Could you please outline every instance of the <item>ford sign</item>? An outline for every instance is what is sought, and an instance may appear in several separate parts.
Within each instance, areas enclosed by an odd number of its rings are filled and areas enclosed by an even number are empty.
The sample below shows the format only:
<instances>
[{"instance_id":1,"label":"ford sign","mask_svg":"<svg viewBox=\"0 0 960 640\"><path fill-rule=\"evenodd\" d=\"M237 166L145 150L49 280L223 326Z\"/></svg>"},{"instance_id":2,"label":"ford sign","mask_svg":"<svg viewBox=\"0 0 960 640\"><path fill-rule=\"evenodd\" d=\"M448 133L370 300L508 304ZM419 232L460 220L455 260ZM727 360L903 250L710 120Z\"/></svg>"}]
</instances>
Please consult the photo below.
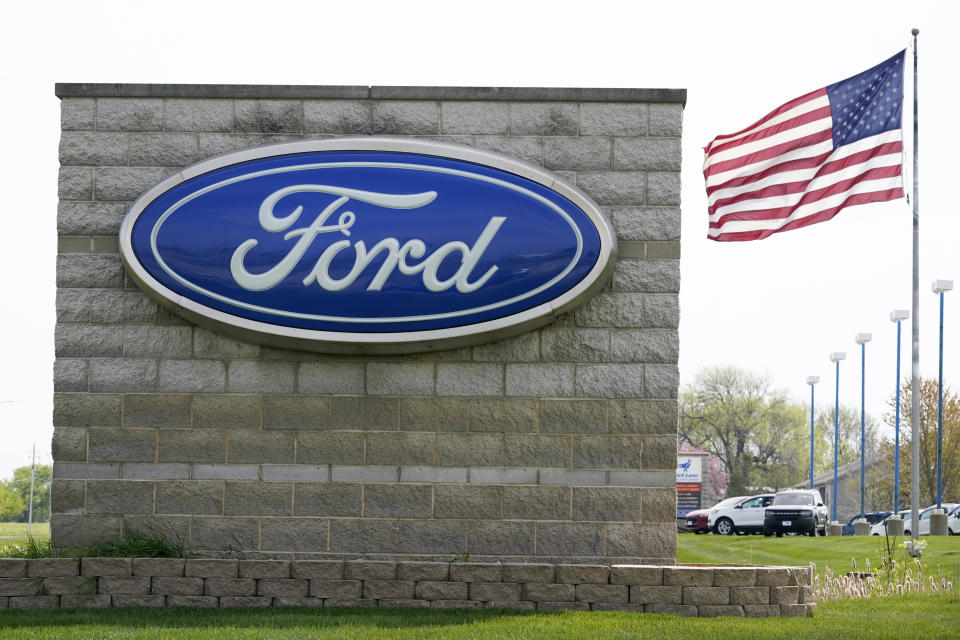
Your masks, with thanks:
<instances>
[{"instance_id":1,"label":"ford sign","mask_svg":"<svg viewBox=\"0 0 960 640\"><path fill-rule=\"evenodd\" d=\"M252 342L329 352L396 353L455 347L511 336L542 325L586 300L602 286L612 269L616 238L608 220L584 194L543 170L503 156L466 147L410 139L348 138L266 146L214 158L183 170L142 195L124 219L120 235L121 254L133 279L164 305L199 324Z\"/></svg>"}]
</instances>

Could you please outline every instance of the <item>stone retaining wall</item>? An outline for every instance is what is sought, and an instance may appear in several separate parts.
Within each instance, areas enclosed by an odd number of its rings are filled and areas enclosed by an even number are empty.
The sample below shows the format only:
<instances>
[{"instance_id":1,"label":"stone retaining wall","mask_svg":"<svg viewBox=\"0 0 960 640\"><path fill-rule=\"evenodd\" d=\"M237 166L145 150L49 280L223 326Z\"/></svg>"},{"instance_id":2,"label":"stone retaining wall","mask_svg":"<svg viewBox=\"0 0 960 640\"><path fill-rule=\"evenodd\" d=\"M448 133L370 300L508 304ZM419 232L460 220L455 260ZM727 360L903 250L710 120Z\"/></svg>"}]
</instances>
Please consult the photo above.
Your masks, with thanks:
<instances>
[{"instance_id":1,"label":"stone retaining wall","mask_svg":"<svg viewBox=\"0 0 960 640\"><path fill-rule=\"evenodd\" d=\"M458 608L499 607L524 610L626 611L697 616L804 616L812 614L812 573L809 567L724 567L629 565L580 565L363 561L288 561L264 560L84 558L78 559L0 559L0 608L20 609L90 607L165 606L225 607L282 606L357 606Z\"/></svg>"}]
</instances>

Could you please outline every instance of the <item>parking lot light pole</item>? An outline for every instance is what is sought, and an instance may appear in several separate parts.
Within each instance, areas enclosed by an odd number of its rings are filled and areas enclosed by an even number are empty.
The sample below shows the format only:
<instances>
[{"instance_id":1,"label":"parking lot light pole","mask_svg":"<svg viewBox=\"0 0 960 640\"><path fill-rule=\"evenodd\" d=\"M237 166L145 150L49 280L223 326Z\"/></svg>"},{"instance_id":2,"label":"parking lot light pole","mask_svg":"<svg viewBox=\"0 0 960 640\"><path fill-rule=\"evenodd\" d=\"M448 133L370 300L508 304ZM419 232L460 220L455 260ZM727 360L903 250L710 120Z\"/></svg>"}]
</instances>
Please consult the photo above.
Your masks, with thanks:
<instances>
[{"instance_id":1,"label":"parking lot light pole","mask_svg":"<svg viewBox=\"0 0 960 640\"><path fill-rule=\"evenodd\" d=\"M949 280L937 280L932 283L932 290L939 295L940 308L939 325L939 366L938 389L938 420L937 443L937 509L942 509L942 421L943 355L944 311L944 292L952 290L953 282Z\"/></svg>"},{"instance_id":2,"label":"parking lot light pole","mask_svg":"<svg viewBox=\"0 0 960 640\"><path fill-rule=\"evenodd\" d=\"M864 519L865 513L865 347L866 343L872 340L872 333L858 333L855 340L861 347L861 454L861 461L860 512L860 517Z\"/></svg>"},{"instance_id":3,"label":"parking lot light pole","mask_svg":"<svg viewBox=\"0 0 960 640\"><path fill-rule=\"evenodd\" d=\"M839 363L846 358L845 352L834 352L830 354L830 360L835 363L835 424L834 457L833 492L832 493L832 522L838 522L837 502L838 478L839 427Z\"/></svg>"},{"instance_id":4,"label":"parking lot light pole","mask_svg":"<svg viewBox=\"0 0 960 640\"><path fill-rule=\"evenodd\" d=\"M810 387L810 468L810 489L814 490L814 403L814 387L820 380L819 376L810 376L805 380Z\"/></svg>"},{"instance_id":5,"label":"parking lot light pole","mask_svg":"<svg viewBox=\"0 0 960 640\"><path fill-rule=\"evenodd\" d=\"M909 310L894 310L890 315L890 320L896 323L897 327L896 383L895 420L895 450L893 514L899 513L899 473L900 439L899 431L900 427L900 394L901 340L901 322L909 318Z\"/></svg>"}]
</instances>

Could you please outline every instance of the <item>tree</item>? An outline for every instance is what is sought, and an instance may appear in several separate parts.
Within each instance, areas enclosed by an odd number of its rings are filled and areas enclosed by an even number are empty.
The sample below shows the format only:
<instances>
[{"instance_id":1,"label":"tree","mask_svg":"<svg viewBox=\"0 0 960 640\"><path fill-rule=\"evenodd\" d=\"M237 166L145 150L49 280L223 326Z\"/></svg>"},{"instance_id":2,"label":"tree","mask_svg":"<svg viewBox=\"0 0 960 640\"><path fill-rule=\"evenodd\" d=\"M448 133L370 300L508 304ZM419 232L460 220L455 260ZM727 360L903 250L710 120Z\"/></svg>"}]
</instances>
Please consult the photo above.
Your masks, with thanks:
<instances>
[{"instance_id":1,"label":"tree","mask_svg":"<svg viewBox=\"0 0 960 640\"><path fill-rule=\"evenodd\" d=\"M815 427L814 467L817 474L832 470L834 465L835 407L818 412L815 418ZM838 452L838 468L860 459L861 435L861 418L859 409L840 406L839 427L840 436ZM865 421L865 431L866 439L865 448L867 461L870 461L881 455L881 440L877 421L867 414Z\"/></svg>"},{"instance_id":2,"label":"tree","mask_svg":"<svg viewBox=\"0 0 960 640\"><path fill-rule=\"evenodd\" d=\"M919 500L921 508L936 502L937 475L936 469L938 383L935 379L922 378L919 382L920 399L919 404ZM943 392L943 438L942 461L942 488L944 500L953 500L960 496L960 398L953 389L945 384ZM912 390L910 381L906 380L901 388L900 401L900 508L908 508L911 502L910 498L912 457L911 453L912 439L911 412ZM894 411L896 399L892 397L888 402L889 411L884 420L893 427L895 423ZM892 469L893 449L892 443L885 447ZM892 471L888 482L892 484Z\"/></svg>"},{"instance_id":3,"label":"tree","mask_svg":"<svg viewBox=\"0 0 960 640\"><path fill-rule=\"evenodd\" d=\"M0 522L7 522L12 521L20 515L25 508L25 504L16 492L5 484L0 483Z\"/></svg>"},{"instance_id":4,"label":"tree","mask_svg":"<svg viewBox=\"0 0 960 640\"><path fill-rule=\"evenodd\" d=\"M33 498L33 522L47 521L50 519L50 489L51 467L47 465L36 465L35 470ZM14 470L12 480L5 483L11 489L18 494L24 506L21 513L13 519L22 523L28 520L29 512L31 466L23 466Z\"/></svg>"},{"instance_id":5,"label":"tree","mask_svg":"<svg viewBox=\"0 0 960 640\"><path fill-rule=\"evenodd\" d=\"M680 437L684 440L716 456L726 467L729 480L727 495L741 495L759 487L779 488L791 485L803 477L809 459L805 452L809 436L804 407L789 400L785 391L773 389L767 377L732 367L715 367L702 369L680 397L681 413Z\"/></svg>"}]
</instances>

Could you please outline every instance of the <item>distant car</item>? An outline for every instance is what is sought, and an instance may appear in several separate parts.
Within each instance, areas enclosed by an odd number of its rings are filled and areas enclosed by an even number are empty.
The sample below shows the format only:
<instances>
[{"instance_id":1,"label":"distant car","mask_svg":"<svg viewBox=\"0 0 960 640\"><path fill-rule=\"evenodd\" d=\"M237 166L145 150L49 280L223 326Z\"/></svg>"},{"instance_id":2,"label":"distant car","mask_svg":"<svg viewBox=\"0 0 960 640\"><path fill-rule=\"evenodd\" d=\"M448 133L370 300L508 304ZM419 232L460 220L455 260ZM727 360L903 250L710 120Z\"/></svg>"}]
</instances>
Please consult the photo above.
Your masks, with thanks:
<instances>
[{"instance_id":1,"label":"distant car","mask_svg":"<svg viewBox=\"0 0 960 640\"><path fill-rule=\"evenodd\" d=\"M886 534L886 522L895 514L890 514L880 522L871 526L870 535L875 536L882 536ZM898 512L901 519L905 519L910 516L910 510L902 510Z\"/></svg>"},{"instance_id":2,"label":"distant car","mask_svg":"<svg viewBox=\"0 0 960 640\"><path fill-rule=\"evenodd\" d=\"M886 511L874 512L864 514L864 517L870 526L883 522L886 518L890 516L892 512ZM842 525L842 535L846 536L855 534L855 530L854 522L860 518L859 514L852 517L847 523Z\"/></svg>"},{"instance_id":3,"label":"distant car","mask_svg":"<svg viewBox=\"0 0 960 640\"><path fill-rule=\"evenodd\" d=\"M949 514L948 521L948 535L960 535L960 506L958 506Z\"/></svg>"},{"instance_id":4,"label":"distant car","mask_svg":"<svg viewBox=\"0 0 960 640\"><path fill-rule=\"evenodd\" d=\"M931 506L923 510L919 513L919 522L918 535L930 535L930 518L936 508L936 504ZM911 535L913 531L912 522L912 513L908 511L908 515L904 519L904 535ZM950 513L959 506L957 503L942 503L941 508L945 510L945 513ZM949 530L949 518L948 520L948 532Z\"/></svg>"},{"instance_id":5,"label":"distant car","mask_svg":"<svg viewBox=\"0 0 960 640\"><path fill-rule=\"evenodd\" d=\"M685 527L687 531L691 531L696 534L705 533L710 532L709 519L709 514L711 509L716 509L735 504L745 498L743 497L729 498L718 503L711 508L695 510L688 513L685 517Z\"/></svg>"},{"instance_id":6,"label":"distant car","mask_svg":"<svg viewBox=\"0 0 960 640\"><path fill-rule=\"evenodd\" d=\"M828 517L827 509L823 503L820 492L812 490L787 490L776 494L770 506L765 509L765 513L762 530L764 535L781 537L785 533L796 533L807 534L815 537L825 534Z\"/></svg>"},{"instance_id":7,"label":"distant car","mask_svg":"<svg viewBox=\"0 0 960 640\"><path fill-rule=\"evenodd\" d=\"M708 519L708 526L715 534L724 535L758 533L762 531L763 527L764 508L770 504L774 494L761 494L756 496L742 497L734 504L721 507L718 505L711 510Z\"/></svg>"}]
</instances>

